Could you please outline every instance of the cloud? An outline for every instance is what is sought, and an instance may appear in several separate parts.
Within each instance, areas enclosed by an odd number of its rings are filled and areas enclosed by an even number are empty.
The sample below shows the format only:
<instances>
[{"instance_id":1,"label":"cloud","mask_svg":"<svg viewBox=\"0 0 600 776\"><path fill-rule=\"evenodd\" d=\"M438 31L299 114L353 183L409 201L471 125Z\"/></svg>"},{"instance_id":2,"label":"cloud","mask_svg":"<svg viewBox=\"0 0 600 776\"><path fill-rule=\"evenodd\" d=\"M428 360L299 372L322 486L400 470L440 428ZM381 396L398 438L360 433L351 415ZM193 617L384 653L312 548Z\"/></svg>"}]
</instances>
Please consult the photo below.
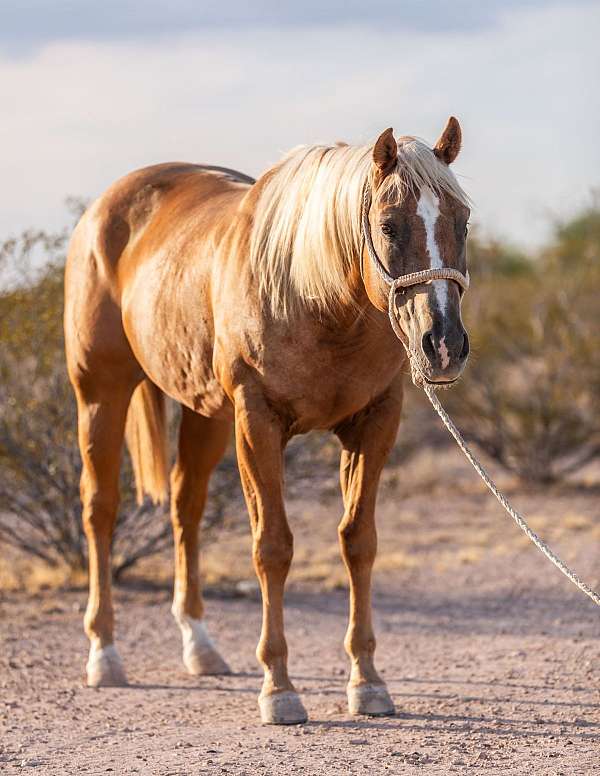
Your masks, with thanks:
<instances>
[{"instance_id":1,"label":"cloud","mask_svg":"<svg viewBox=\"0 0 600 776\"><path fill-rule=\"evenodd\" d=\"M286 3L279 0L230 0L226 4L220 0L171 0L168 4L163 0L87 0L21 0L3 9L0 19L0 45L5 51L17 54L56 40L141 40L153 37L206 32L218 29L228 31L266 27L286 27L304 25L337 26L341 23L365 25L377 29L393 28L404 31L437 31L481 29L495 24L501 13L516 7L547 7L557 3L548 0L454 0L451 4L445 0L342 0L304 0L300 3Z\"/></svg>"},{"instance_id":2,"label":"cloud","mask_svg":"<svg viewBox=\"0 0 600 776\"><path fill-rule=\"evenodd\" d=\"M562 212L582 201L591 186L598 182L600 111L593 92L600 57L597 44L600 13L594 5L572 5L506 12L493 27L477 31L417 32L391 26L379 29L355 23L238 27L151 39L88 42L62 41L46 44L29 57L0 59L1 149L0 172L4 193L0 217L0 236L28 226L57 225L65 221L63 202L65 195L96 196L119 175L144 164L173 159L226 164L256 175L292 145L341 139L364 143L391 123L399 134L416 134L434 141L449 114L460 116L465 136L464 151L456 165L477 204L475 217L490 229L528 243L543 238L545 209Z\"/></svg>"}]
</instances>

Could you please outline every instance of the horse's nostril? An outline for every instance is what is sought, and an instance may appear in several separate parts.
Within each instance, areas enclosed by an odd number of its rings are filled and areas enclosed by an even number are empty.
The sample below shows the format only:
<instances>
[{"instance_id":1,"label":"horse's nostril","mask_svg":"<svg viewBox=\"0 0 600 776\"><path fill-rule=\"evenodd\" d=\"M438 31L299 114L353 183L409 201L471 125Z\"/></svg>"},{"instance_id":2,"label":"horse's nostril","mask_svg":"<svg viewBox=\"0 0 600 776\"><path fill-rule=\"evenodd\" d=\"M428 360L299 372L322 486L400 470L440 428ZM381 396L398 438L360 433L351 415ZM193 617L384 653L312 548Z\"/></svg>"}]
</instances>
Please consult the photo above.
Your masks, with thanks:
<instances>
[{"instance_id":1,"label":"horse's nostril","mask_svg":"<svg viewBox=\"0 0 600 776\"><path fill-rule=\"evenodd\" d=\"M461 349L460 358L461 360L465 360L469 354L470 348L469 338L466 332L464 334L462 350Z\"/></svg>"},{"instance_id":2,"label":"horse's nostril","mask_svg":"<svg viewBox=\"0 0 600 776\"><path fill-rule=\"evenodd\" d=\"M424 353L430 362L434 364L435 356L435 347L434 343L433 334L431 330L423 334L422 341L422 348Z\"/></svg>"}]
</instances>

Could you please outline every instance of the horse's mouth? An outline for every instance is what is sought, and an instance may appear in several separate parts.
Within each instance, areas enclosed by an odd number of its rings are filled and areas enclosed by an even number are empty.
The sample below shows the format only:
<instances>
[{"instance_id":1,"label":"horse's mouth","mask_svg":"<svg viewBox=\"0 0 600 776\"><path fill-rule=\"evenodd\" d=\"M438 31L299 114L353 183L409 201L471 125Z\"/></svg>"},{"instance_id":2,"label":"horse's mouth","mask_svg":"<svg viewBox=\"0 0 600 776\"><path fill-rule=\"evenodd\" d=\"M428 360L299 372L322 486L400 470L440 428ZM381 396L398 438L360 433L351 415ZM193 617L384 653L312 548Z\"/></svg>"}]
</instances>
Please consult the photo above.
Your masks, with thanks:
<instances>
[{"instance_id":1,"label":"horse's mouth","mask_svg":"<svg viewBox=\"0 0 600 776\"><path fill-rule=\"evenodd\" d=\"M425 382L432 386L445 387L449 387L453 385L457 382L459 378L458 376L454 378L447 380L439 380L437 381L431 380L424 375L423 376Z\"/></svg>"},{"instance_id":2,"label":"horse's mouth","mask_svg":"<svg viewBox=\"0 0 600 776\"><path fill-rule=\"evenodd\" d=\"M418 353L413 349L404 345L407 351L408 359L411 369L412 380L415 385L424 384L430 385L434 388L449 389L459 380L462 370L453 377L444 379L434 380L427 376L428 367L424 364L422 359Z\"/></svg>"}]
</instances>

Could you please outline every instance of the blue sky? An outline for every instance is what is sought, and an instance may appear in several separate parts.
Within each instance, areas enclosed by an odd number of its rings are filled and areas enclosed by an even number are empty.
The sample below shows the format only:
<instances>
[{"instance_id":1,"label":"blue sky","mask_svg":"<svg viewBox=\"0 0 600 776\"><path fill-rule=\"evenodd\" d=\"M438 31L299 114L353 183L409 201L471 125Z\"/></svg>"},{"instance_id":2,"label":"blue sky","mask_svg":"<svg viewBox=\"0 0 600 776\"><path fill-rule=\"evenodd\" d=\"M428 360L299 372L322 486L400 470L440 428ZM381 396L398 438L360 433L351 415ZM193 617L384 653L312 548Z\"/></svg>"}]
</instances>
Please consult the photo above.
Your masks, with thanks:
<instances>
[{"instance_id":1,"label":"blue sky","mask_svg":"<svg viewBox=\"0 0 600 776\"><path fill-rule=\"evenodd\" d=\"M398 134L415 134L434 142L450 113L458 116L464 128L464 149L455 168L476 204L473 218L485 231L533 246L546 238L550 216L566 216L587 201L591 187L600 185L600 106L596 87L600 66L600 7L594 2L478 2L474 0L391 2L218 2L109 0L103 3L23 0L0 5L0 103L3 107L0 164L0 238L30 226L55 228L66 222L65 196L95 197L118 176L141 165L175 159L231 165L256 176L294 144L332 141L367 142L391 124Z\"/></svg>"},{"instance_id":2,"label":"blue sky","mask_svg":"<svg viewBox=\"0 0 600 776\"><path fill-rule=\"evenodd\" d=\"M292 27L305 24L334 26L355 23L384 28L391 24L416 31L441 32L455 30L476 30L495 24L503 12L516 8L532 8L562 4L539 0L437 0L328 0L304 0L298 4L273 0L230 0L226 3L221 0L173 0L167 3L161 0L105 0L101 3L83 0L18 0L4 7L0 32L1 45L15 53L22 44L35 47L57 39L113 40L175 35L211 29L230 28Z\"/></svg>"}]
</instances>

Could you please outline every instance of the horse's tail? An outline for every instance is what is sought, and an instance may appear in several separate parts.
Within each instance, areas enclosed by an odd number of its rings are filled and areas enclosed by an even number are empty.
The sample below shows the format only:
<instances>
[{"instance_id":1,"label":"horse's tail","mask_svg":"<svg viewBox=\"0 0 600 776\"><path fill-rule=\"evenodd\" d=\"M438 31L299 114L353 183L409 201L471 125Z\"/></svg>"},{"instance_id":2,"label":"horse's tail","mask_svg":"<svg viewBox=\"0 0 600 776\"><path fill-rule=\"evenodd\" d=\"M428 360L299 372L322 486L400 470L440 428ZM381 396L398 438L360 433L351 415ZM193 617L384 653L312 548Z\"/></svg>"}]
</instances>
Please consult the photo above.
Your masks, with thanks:
<instances>
[{"instance_id":1,"label":"horse's tail","mask_svg":"<svg viewBox=\"0 0 600 776\"><path fill-rule=\"evenodd\" d=\"M167 453L167 427L164 394L150 380L144 379L135 390L132 396L128 412L125 432L127 444L133 465L138 503L142 503L145 495L150 496L154 503L165 502L168 492Z\"/></svg>"}]
</instances>

